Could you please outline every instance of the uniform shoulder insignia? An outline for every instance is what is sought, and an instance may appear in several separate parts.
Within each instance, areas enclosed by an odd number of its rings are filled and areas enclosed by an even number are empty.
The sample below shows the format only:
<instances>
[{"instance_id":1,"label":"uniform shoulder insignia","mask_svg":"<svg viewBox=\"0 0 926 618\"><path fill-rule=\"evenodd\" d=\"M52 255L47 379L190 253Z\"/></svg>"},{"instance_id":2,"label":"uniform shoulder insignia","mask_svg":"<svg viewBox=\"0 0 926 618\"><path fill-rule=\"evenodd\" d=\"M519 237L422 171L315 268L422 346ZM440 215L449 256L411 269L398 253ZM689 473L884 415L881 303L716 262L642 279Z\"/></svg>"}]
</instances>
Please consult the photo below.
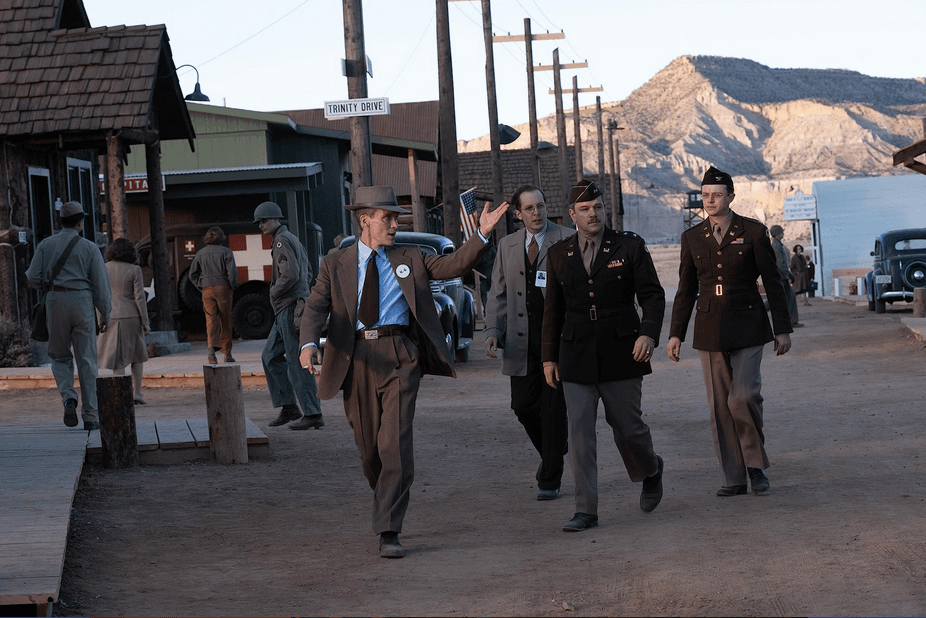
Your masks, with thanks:
<instances>
[{"instance_id":1,"label":"uniform shoulder insignia","mask_svg":"<svg viewBox=\"0 0 926 618\"><path fill-rule=\"evenodd\" d=\"M277 241L276 246L278 248L282 247L282 243L281 241Z\"/></svg>"},{"instance_id":2,"label":"uniform shoulder insignia","mask_svg":"<svg viewBox=\"0 0 926 618\"><path fill-rule=\"evenodd\" d=\"M762 222L754 218L747 217L743 216L743 220L746 221L759 225L764 225Z\"/></svg>"},{"instance_id":3,"label":"uniform shoulder insignia","mask_svg":"<svg viewBox=\"0 0 926 618\"><path fill-rule=\"evenodd\" d=\"M555 242L551 247L555 247L556 246L561 245L569 241L572 237L570 236L561 239Z\"/></svg>"}]
</instances>

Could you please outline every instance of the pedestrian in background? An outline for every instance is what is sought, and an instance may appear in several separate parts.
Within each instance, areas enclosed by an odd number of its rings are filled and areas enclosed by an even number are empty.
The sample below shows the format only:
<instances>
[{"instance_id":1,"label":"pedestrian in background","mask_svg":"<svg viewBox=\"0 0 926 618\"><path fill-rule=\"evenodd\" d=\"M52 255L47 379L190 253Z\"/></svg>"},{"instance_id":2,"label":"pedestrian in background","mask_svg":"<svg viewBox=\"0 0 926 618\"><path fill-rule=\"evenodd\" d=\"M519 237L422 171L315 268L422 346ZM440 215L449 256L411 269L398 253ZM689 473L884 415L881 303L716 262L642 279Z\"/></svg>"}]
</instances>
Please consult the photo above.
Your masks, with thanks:
<instances>
[{"instance_id":1,"label":"pedestrian in background","mask_svg":"<svg viewBox=\"0 0 926 618\"><path fill-rule=\"evenodd\" d=\"M764 345L772 340L778 356L790 350L792 328L785 295L790 286L783 284L775 253L769 240L769 231L757 220L742 217L729 208L735 196L732 176L711 166L703 177L701 198L709 219L682 233L678 289L674 302L667 352L672 361L679 362L681 345L685 339L692 311L697 307L692 346L698 351L708 400L714 444L722 470L723 484L715 494L723 498L747 493L747 478L755 495L767 492L771 486L765 470L770 465L764 445L762 381L760 369ZM774 324L774 335L757 284L759 275L763 281Z\"/></svg>"},{"instance_id":2,"label":"pedestrian in background","mask_svg":"<svg viewBox=\"0 0 926 618\"><path fill-rule=\"evenodd\" d=\"M262 353L262 361L273 406L281 408L279 416L268 424L272 427L280 426L297 420L289 428L299 430L324 427L315 377L300 364L299 336L294 320L300 320L309 293L312 270L304 247L282 222L282 211L276 203L267 201L256 207L253 222L258 225L262 233L271 236L272 279L269 293L271 305L275 313L274 322Z\"/></svg>"},{"instance_id":3,"label":"pedestrian in background","mask_svg":"<svg viewBox=\"0 0 926 618\"><path fill-rule=\"evenodd\" d=\"M206 233L203 239L205 246L198 251L189 269L189 279L202 293L202 299L206 322L208 350L207 361L212 364L217 364L216 352L223 351L225 364L236 362L232 355L232 314L234 290L237 286L237 269L233 252L223 244L227 237L221 228L213 226Z\"/></svg>"},{"instance_id":4,"label":"pedestrian in background","mask_svg":"<svg viewBox=\"0 0 926 618\"><path fill-rule=\"evenodd\" d=\"M815 279L815 265L810 255L805 255L808 273L808 296L812 298L815 297L815 292L817 288L817 283Z\"/></svg>"},{"instance_id":5,"label":"pedestrian in background","mask_svg":"<svg viewBox=\"0 0 926 618\"><path fill-rule=\"evenodd\" d=\"M496 259L491 275L491 285L485 307L486 317L484 332L486 355L491 358L502 357L502 373L510 377L511 407L542 460L535 477L538 483L537 500L555 500L559 495L568 435L566 405L562 389L551 388L546 382L541 359L541 335L543 323L544 297L547 291L547 252L554 244L572 235L574 231L549 221L543 191L534 185L526 184L516 189L511 199L517 217L525 227L499 240Z\"/></svg>"},{"instance_id":6,"label":"pedestrian in background","mask_svg":"<svg viewBox=\"0 0 926 618\"><path fill-rule=\"evenodd\" d=\"M137 252L132 242L125 238L117 238L106 249L106 269L112 295L112 314L109 328L100 335L98 342L99 366L112 371L114 375L125 375L127 366L131 366L134 404L146 404L142 393L143 365L148 359L147 348L144 337L150 331L146 296L141 268L137 264Z\"/></svg>"},{"instance_id":7,"label":"pedestrian in background","mask_svg":"<svg viewBox=\"0 0 926 618\"><path fill-rule=\"evenodd\" d=\"M809 274L807 264L803 254L803 246L797 243L793 248L793 254L790 261L790 272L793 278L792 287L794 294L802 297L804 306L810 306L807 296L809 285Z\"/></svg>"},{"instance_id":8,"label":"pedestrian in background","mask_svg":"<svg viewBox=\"0 0 926 618\"><path fill-rule=\"evenodd\" d=\"M49 336L47 353L52 360L52 370L64 407L64 424L72 428L77 425L77 394L74 388L74 362L76 358L82 401L81 413L85 430L99 429L96 383L98 372L97 339L97 312L99 312L99 331L105 332L110 321L111 305L111 292L102 255L98 246L94 242L79 236L84 228L85 213L80 203L71 201L60 207L59 218L62 228L58 233L41 241L25 274L31 287L41 289L47 285L48 292L45 296ZM55 277L51 276L65 251L70 251Z\"/></svg>"},{"instance_id":9,"label":"pedestrian in background","mask_svg":"<svg viewBox=\"0 0 926 618\"><path fill-rule=\"evenodd\" d=\"M794 280L791 271L791 259L786 247L783 245L784 231L781 225L773 225L769 231L772 239L771 244L775 254L782 284L784 289L792 327L795 328L804 326L799 321L798 309L795 294L790 283Z\"/></svg>"}]
</instances>

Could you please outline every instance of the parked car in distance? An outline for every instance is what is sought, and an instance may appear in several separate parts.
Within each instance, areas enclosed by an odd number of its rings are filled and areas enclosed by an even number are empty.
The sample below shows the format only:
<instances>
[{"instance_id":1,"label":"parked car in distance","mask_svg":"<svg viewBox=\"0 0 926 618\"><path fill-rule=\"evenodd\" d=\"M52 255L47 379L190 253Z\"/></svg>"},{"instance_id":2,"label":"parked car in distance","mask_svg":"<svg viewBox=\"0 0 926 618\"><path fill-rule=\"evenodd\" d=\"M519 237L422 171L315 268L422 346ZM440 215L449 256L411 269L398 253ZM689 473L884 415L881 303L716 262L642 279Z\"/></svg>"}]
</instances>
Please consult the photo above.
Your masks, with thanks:
<instances>
[{"instance_id":1,"label":"parked car in distance","mask_svg":"<svg viewBox=\"0 0 926 618\"><path fill-rule=\"evenodd\" d=\"M870 255L874 257L873 270L866 274L868 305L869 310L884 314L887 304L899 301L912 302L915 288L926 288L926 228L917 228L891 231L883 233L876 239L874 249Z\"/></svg>"},{"instance_id":2,"label":"parked car in distance","mask_svg":"<svg viewBox=\"0 0 926 618\"><path fill-rule=\"evenodd\" d=\"M445 280L431 280L430 285L432 294L446 340L457 361L464 362L468 360L470 348L474 335L476 316L474 298L470 290L464 287L461 277ZM436 234L398 231L395 238L395 245L416 247L427 255L446 255L454 252L455 246L449 238ZM355 236L348 236L340 243L339 248L344 248L354 244Z\"/></svg>"}]
</instances>

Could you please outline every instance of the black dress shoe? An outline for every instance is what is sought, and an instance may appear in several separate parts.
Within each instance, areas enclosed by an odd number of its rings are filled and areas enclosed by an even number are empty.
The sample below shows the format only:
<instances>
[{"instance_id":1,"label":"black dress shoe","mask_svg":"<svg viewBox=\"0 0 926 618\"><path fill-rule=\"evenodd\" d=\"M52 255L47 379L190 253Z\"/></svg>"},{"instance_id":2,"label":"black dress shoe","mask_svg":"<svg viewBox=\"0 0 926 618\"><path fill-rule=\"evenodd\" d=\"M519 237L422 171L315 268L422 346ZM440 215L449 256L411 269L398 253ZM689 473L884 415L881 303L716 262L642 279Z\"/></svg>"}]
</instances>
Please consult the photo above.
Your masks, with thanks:
<instances>
[{"instance_id":1,"label":"black dress shoe","mask_svg":"<svg viewBox=\"0 0 926 618\"><path fill-rule=\"evenodd\" d=\"M658 469L657 473L644 479L642 491L640 497L640 507L643 512L652 512L659 504L663 496L663 487L662 480L664 465L663 459L657 455L658 463Z\"/></svg>"},{"instance_id":2,"label":"black dress shoe","mask_svg":"<svg viewBox=\"0 0 926 618\"><path fill-rule=\"evenodd\" d=\"M322 415L315 415L313 416L304 416L295 422L289 425L289 429L294 430L321 429L325 424Z\"/></svg>"},{"instance_id":3,"label":"black dress shoe","mask_svg":"<svg viewBox=\"0 0 926 618\"><path fill-rule=\"evenodd\" d=\"M291 421L296 420L302 417L302 414L297 405L288 404L283 406L277 418L269 423L269 427L275 427L283 425Z\"/></svg>"},{"instance_id":4,"label":"black dress shoe","mask_svg":"<svg viewBox=\"0 0 926 618\"><path fill-rule=\"evenodd\" d=\"M598 525L598 516L584 513L575 513L573 518L562 527L563 531L570 532L575 532L582 531L588 528L597 527Z\"/></svg>"},{"instance_id":5,"label":"black dress shoe","mask_svg":"<svg viewBox=\"0 0 926 618\"><path fill-rule=\"evenodd\" d=\"M100 425L98 421L85 421L83 425L85 431L100 430Z\"/></svg>"},{"instance_id":6,"label":"black dress shoe","mask_svg":"<svg viewBox=\"0 0 926 618\"><path fill-rule=\"evenodd\" d=\"M77 401L73 399L69 399L65 402L64 413L64 424L69 427L74 427L78 425L77 406Z\"/></svg>"},{"instance_id":7,"label":"black dress shoe","mask_svg":"<svg viewBox=\"0 0 926 618\"><path fill-rule=\"evenodd\" d=\"M398 539L398 533L394 532L384 532L380 534L379 545L379 556L386 558L402 558L407 554Z\"/></svg>"},{"instance_id":8,"label":"black dress shoe","mask_svg":"<svg viewBox=\"0 0 926 618\"><path fill-rule=\"evenodd\" d=\"M769 480L766 473L761 468L747 468L752 488L753 494L758 495L768 492L770 488Z\"/></svg>"},{"instance_id":9,"label":"black dress shoe","mask_svg":"<svg viewBox=\"0 0 926 618\"><path fill-rule=\"evenodd\" d=\"M747 494L747 485L733 485L731 486L722 486L716 493L717 496L726 497Z\"/></svg>"},{"instance_id":10,"label":"black dress shoe","mask_svg":"<svg viewBox=\"0 0 926 618\"><path fill-rule=\"evenodd\" d=\"M554 489L538 489L537 500L540 501L545 501L556 500L559 496L561 489L558 488Z\"/></svg>"}]
</instances>

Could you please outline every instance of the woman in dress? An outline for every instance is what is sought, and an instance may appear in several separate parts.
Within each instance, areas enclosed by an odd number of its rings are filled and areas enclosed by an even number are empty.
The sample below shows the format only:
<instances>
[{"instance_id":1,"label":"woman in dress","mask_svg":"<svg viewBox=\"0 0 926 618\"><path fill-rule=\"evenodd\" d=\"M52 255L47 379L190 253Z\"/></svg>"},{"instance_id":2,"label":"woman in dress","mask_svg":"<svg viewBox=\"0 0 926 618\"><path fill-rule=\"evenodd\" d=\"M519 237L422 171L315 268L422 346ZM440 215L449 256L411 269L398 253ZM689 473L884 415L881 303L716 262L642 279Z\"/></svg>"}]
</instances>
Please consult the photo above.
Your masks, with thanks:
<instances>
[{"instance_id":1,"label":"woman in dress","mask_svg":"<svg viewBox=\"0 0 926 618\"><path fill-rule=\"evenodd\" d=\"M808 307L810 304L807 298L807 293L809 285L808 267L803 252L803 246L798 244L793 247L793 254L790 261L790 271L793 277L792 287L795 295L803 297L803 304Z\"/></svg>"},{"instance_id":2,"label":"woman in dress","mask_svg":"<svg viewBox=\"0 0 926 618\"><path fill-rule=\"evenodd\" d=\"M141 269L137 264L137 254L134 246L127 238L117 238L106 250L106 267L112 294L112 313L109 328L99 336L98 345L99 367L112 370L114 375L125 375L126 367L131 364L133 388L133 399L135 404L146 404L142 391L143 363L148 360L147 348L144 337L149 331L146 294L143 288L143 278Z\"/></svg>"}]
</instances>

